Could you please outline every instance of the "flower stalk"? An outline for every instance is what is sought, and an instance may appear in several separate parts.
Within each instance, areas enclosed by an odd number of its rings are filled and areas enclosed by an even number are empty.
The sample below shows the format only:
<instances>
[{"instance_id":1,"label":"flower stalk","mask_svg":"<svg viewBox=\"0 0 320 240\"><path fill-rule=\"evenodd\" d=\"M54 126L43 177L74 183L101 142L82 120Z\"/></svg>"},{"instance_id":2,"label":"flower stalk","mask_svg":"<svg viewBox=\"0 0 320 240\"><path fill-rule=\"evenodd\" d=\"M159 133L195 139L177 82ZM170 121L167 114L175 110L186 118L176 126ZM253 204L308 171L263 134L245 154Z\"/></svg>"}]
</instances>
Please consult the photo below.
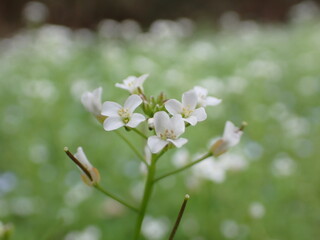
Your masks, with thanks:
<instances>
[{"instance_id":1,"label":"flower stalk","mask_svg":"<svg viewBox=\"0 0 320 240\"><path fill-rule=\"evenodd\" d=\"M139 212L139 210L135 207L125 201L113 194L103 188L98 184L97 184L93 186L95 187L95 188L107 196L115 200L123 205L127 207L135 212Z\"/></svg>"},{"instance_id":2,"label":"flower stalk","mask_svg":"<svg viewBox=\"0 0 320 240\"><path fill-rule=\"evenodd\" d=\"M176 232L178 228L183 215L188 201L190 197L187 193L184 198L184 200L181 207L179 212L178 215L178 216L175 223L170 235L169 240L173 240Z\"/></svg>"},{"instance_id":3,"label":"flower stalk","mask_svg":"<svg viewBox=\"0 0 320 240\"><path fill-rule=\"evenodd\" d=\"M169 172L154 179L154 182L156 182L162 179L172 175L176 174L189 168L198 163L199 163L204 160L213 155L211 154L213 153L209 152L197 160L190 163L186 165L185 166L170 172Z\"/></svg>"},{"instance_id":4,"label":"flower stalk","mask_svg":"<svg viewBox=\"0 0 320 240\"><path fill-rule=\"evenodd\" d=\"M154 178L156 171L156 161L158 157L158 155L152 155L151 163L148 169L148 173L147 178L145 185L142 202L140 207L139 214L137 218L134 236L134 240L138 240L140 236L141 229L143 221L149 201L151 195L153 191L154 182Z\"/></svg>"}]
</instances>

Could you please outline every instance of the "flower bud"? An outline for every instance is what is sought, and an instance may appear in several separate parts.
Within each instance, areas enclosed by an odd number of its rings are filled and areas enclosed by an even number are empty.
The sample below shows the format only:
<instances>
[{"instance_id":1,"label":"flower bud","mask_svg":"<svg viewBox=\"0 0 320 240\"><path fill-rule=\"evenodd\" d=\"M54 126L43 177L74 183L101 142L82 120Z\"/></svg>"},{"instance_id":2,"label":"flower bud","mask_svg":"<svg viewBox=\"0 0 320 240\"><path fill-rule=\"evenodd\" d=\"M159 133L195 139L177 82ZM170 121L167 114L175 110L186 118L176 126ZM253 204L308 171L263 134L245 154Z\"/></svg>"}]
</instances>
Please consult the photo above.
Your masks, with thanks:
<instances>
[{"instance_id":1,"label":"flower bud","mask_svg":"<svg viewBox=\"0 0 320 240\"><path fill-rule=\"evenodd\" d=\"M74 155L70 152L69 151L67 147L66 146L64 150L71 160L76 163L77 167L78 166L82 173L81 172L81 177L84 183L90 186L92 186L98 184L100 180L100 175L98 170L94 167L92 165L87 158L82 148L83 147L78 147L77 151Z\"/></svg>"},{"instance_id":2,"label":"flower bud","mask_svg":"<svg viewBox=\"0 0 320 240\"><path fill-rule=\"evenodd\" d=\"M210 150L215 157L219 156L227 151L229 148L234 146L238 144L243 133L243 131L244 127L248 124L244 121L240 128L236 127L232 122L228 121L227 121L225 126L224 131L223 137L216 141L212 146Z\"/></svg>"}]
</instances>

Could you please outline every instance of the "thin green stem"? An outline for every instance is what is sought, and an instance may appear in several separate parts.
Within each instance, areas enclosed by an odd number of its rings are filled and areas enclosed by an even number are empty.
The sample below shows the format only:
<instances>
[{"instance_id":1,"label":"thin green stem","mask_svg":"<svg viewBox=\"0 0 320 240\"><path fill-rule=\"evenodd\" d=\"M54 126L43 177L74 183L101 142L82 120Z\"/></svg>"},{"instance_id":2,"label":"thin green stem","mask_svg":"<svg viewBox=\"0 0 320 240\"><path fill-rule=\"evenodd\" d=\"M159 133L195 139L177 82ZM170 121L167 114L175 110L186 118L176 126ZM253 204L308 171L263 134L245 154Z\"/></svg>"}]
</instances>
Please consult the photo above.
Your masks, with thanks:
<instances>
[{"instance_id":1,"label":"thin green stem","mask_svg":"<svg viewBox=\"0 0 320 240\"><path fill-rule=\"evenodd\" d=\"M139 210L135 207L130 204L129 204L123 200L111 193L106 190L99 185L97 184L93 186L95 187L95 188L104 194L120 203L125 206L136 212L139 212Z\"/></svg>"},{"instance_id":2,"label":"thin green stem","mask_svg":"<svg viewBox=\"0 0 320 240\"><path fill-rule=\"evenodd\" d=\"M159 177L155 178L154 182L156 182L166 177L173 175L182 171L189 168L198 163L202 161L211 156L212 156L212 153L210 152L206 154L197 160L190 163L181 168L175 170L165 174Z\"/></svg>"},{"instance_id":3,"label":"thin green stem","mask_svg":"<svg viewBox=\"0 0 320 240\"><path fill-rule=\"evenodd\" d=\"M189 201L190 196L187 194L186 194L183 202L179 212L174 226L172 230L170 235L169 240L173 240L176 232L178 228L184 212L187 204L188 199Z\"/></svg>"},{"instance_id":4,"label":"thin green stem","mask_svg":"<svg viewBox=\"0 0 320 240\"><path fill-rule=\"evenodd\" d=\"M145 139L148 139L148 137L143 133L136 128L129 128Z\"/></svg>"},{"instance_id":5,"label":"thin green stem","mask_svg":"<svg viewBox=\"0 0 320 240\"><path fill-rule=\"evenodd\" d=\"M123 134L118 131L115 131L116 134L125 141L128 145L138 157L142 162L148 166L148 164L145 159L145 158L135 147Z\"/></svg>"},{"instance_id":6,"label":"thin green stem","mask_svg":"<svg viewBox=\"0 0 320 240\"><path fill-rule=\"evenodd\" d=\"M144 191L143 197L140 208L139 214L136 222L136 226L134 236L134 240L138 240L139 239L141 230L142 224L145 214L153 189L154 183L154 178L156 171L156 163L157 161L162 155L166 150L164 149L162 152L156 155L152 155L151 163L148 169L148 173Z\"/></svg>"}]
</instances>

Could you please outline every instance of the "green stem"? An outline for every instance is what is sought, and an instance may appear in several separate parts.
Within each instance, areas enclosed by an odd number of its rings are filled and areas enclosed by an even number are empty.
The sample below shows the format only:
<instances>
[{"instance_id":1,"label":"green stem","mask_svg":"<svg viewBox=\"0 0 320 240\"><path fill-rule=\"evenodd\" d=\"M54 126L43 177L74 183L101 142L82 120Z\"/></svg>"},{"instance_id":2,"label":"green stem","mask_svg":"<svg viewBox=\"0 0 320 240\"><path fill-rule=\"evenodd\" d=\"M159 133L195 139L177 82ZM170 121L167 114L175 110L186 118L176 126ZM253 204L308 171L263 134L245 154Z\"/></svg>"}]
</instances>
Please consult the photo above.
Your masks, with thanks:
<instances>
[{"instance_id":1,"label":"green stem","mask_svg":"<svg viewBox=\"0 0 320 240\"><path fill-rule=\"evenodd\" d=\"M120 203L125 206L136 212L139 212L139 210L135 207L129 204L123 200L111 193L101 187L101 186L97 184L95 185L94 186L94 187L104 194Z\"/></svg>"},{"instance_id":2,"label":"green stem","mask_svg":"<svg viewBox=\"0 0 320 240\"><path fill-rule=\"evenodd\" d=\"M212 153L210 152L206 154L199 159L186 165L183 167L170 172L163 175L155 179L154 182L156 182L166 177L173 175L182 171L189 168L198 163L202 161L211 156L212 156Z\"/></svg>"},{"instance_id":3,"label":"green stem","mask_svg":"<svg viewBox=\"0 0 320 240\"><path fill-rule=\"evenodd\" d=\"M134 235L134 239L137 240L139 239L141 230L142 223L144 218L145 214L153 188L155 172L156 172L156 161L159 157L159 155L153 155L152 157L151 164L149 167L149 169L144 191L143 197L140 208L139 214L136 222L136 226Z\"/></svg>"},{"instance_id":4,"label":"green stem","mask_svg":"<svg viewBox=\"0 0 320 240\"><path fill-rule=\"evenodd\" d=\"M148 164L145 159L144 157L135 147L123 134L118 131L115 131L116 134L125 141L128 145L138 157L142 162L148 166Z\"/></svg>"},{"instance_id":5,"label":"green stem","mask_svg":"<svg viewBox=\"0 0 320 240\"><path fill-rule=\"evenodd\" d=\"M129 128L145 139L148 139L148 137L143 133L136 128Z\"/></svg>"}]
</instances>

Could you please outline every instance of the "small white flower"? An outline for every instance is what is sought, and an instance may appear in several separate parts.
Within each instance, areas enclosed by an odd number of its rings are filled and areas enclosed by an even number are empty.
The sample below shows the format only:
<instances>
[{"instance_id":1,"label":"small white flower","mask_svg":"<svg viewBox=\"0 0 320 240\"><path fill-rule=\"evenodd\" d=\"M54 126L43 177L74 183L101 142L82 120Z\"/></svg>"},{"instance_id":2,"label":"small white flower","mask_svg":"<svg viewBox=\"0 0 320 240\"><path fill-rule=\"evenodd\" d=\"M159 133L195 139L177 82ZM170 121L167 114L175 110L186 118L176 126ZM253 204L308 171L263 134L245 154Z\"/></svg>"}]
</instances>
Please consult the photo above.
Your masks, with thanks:
<instances>
[{"instance_id":1,"label":"small white flower","mask_svg":"<svg viewBox=\"0 0 320 240\"><path fill-rule=\"evenodd\" d=\"M168 112L173 115L177 114L181 114L183 118L183 120L189 123L193 126L198 122L204 121L207 117L207 115L204 108L203 107L197 108L196 109L197 105L198 99L196 92L194 90L190 90L190 91L184 93L182 97L182 103L174 99L172 99L168 100L165 104L165 106Z\"/></svg>"},{"instance_id":2,"label":"small white flower","mask_svg":"<svg viewBox=\"0 0 320 240\"><path fill-rule=\"evenodd\" d=\"M178 137L185 131L185 125L182 117L178 114L174 115L171 119L166 112L161 111L154 114L154 121L156 136L152 136L148 138L148 145L152 153L157 153L161 151L164 147L170 143L174 144L178 148L187 143L187 139Z\"/></svg>"},{"instance_id":3,"label":"small white flower","mask_svg":"<svg viewBox=\"0 0 320 240\"><path fill-rule=\"evenodd\" d=\"M103 103L101 114L108 117L104 122L104 129L107 131L111 131L119 128L123 126L128 126L126 127L134 128L138 126L139 124L145 120L145 116L141 114L132 112L142 103L142 98L137 95L133 95L129 96L127 100L125 102L123 107L117 103L108 101Z\"/></svg>"},{"instance_id":4,"label":"small white flower","mask_svg":"<svg viewBox=\"0 0 320 240\"><path fill-rule=\"evenodd\" d=\"M87 158L82 148L83 147L79 147L78 146L77 151L74 155L74 156L87 171L88 172L87 174L79 165L79 167L82 172L81 177L84 182L88 185L92 186L94 184L98 183L100 180L100 175L97 169L92 166L92 165ZM92 179L89 178L88 173L90 175Z\"/></svg>"},{"instance_id":5,"label":"small white flower","mask_svg":"<svg viewBox=\"0 0 320 240\"><path fill-rule=\"evenodd\" d=\"M230 148L238 144L243 133L243 127L247 124L243 124L242 127L239 128L235 126L232 122L228 121L227 121L225 125L223 137L216 142L212 147L211 149L212 149L214 156L218 156L224 153Z\"/></svg>"},{"instance_id":6,"label":"small white flower","mask_svg":"<svg viewBox=\"0 0 320 240\"><path fill-rule=\"evenodd\" d=\"M200 107L213 106L220 104L222 100L214 97L207 96L208 94L208 90L202 87L196 86L192 89L196 92L198 99L198 103L196 104Z\"/></svg>"},{"instance_id":7,"label":"small white flower","mask_svg":"<svg viewBox=\"0 0 320 240\"><path fill-rule=\"evenodd\" d=\"M86 109L88 111L97 116L100 116L101 114L102 102L101 104L102 87L100 87L90 92L86 92L82 95L81 100L82 103Z\"/></svg>"},{"instance_id":8,"label":"small white flower","mask_svg":"<svg viewBox=\"0 0 320 240\"><path fill-rule=\"evenodd\" d=\"M116 83L116 85L115 86L129 91L131 94L135 94L139 93L138 90L139 87L143 92L143 84L145 80L146 80L149 75L150 74L145 74L139 77L131 76L130 76L123 80L123 83Z\"/></svg>"}]
</instances>

